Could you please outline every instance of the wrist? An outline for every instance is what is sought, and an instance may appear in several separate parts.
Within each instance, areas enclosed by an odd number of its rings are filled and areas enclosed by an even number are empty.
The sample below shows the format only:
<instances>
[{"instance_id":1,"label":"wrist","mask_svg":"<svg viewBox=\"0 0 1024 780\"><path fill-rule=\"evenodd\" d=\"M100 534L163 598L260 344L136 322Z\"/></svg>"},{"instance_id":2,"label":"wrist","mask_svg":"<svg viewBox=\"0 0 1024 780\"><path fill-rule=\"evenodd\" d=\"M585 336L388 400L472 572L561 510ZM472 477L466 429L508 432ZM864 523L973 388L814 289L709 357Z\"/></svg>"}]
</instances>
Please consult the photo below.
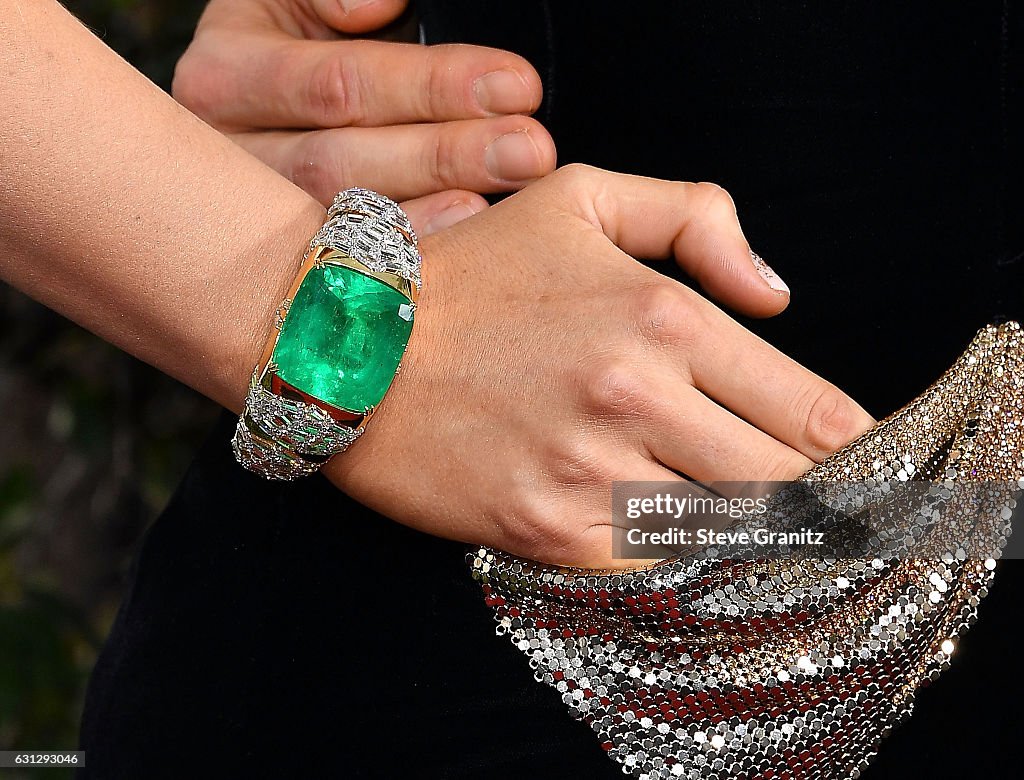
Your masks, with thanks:
<instances>
[{"instance_id":1,"label":"wrist","mask_svg":"<svg viewBox=\"0 0 1024 780\"><path fill-rule=\"evenodd\" d=\"M259 260L251 265L238 256L230 259L222 300L226 309L209 308L207 321L209 343L213 345L207 367L211 375L189 382L202 392L233 412L241 412L254 365L259 361L273 326L275 313L284 298L300 267L311 236L323 222L324 208L312 199L302 198L306 202L293 209L293 217L248 245L247 251Z\"/></svg>"}]
</instances>

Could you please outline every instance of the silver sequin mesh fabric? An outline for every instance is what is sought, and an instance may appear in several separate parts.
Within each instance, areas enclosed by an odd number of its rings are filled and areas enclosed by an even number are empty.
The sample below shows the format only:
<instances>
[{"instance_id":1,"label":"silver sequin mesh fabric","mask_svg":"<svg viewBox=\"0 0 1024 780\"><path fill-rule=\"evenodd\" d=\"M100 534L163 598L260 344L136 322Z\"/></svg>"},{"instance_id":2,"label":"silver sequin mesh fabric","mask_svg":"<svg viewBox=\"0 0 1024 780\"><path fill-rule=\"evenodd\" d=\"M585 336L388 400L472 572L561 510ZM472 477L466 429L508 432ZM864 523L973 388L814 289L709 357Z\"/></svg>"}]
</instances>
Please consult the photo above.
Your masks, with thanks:
<instances>
[{"instance_id":1,"label":"silver sequin mesh fabric","mask_svg":"<svg viewBox=\"0 0 1024 780\"><path fill-rule=\"evenodd\" d=\"M612 759L635 778L857 778L891 728L911 713L915 690L938 676L954 655L958 638L972 621L992 579L1024 475L1024 349L1020 325L1010 323L982 330L949 371L917 399L805 475L799 484L824 486L817 497L847 523L856 523L859 548L878 552L857 557L785 556L763 559L690 552L641 570L600 572L544 565L483 547L468 557L503 634L525 654L539 681L557 689L571 714L589 724ZM983 558L962 542L962 529L980 529L991 548ZM918 512L924 521L892 524L894 509ZM893 488L911 482L924 487L892 502ZM930 497L927 511L907 509L906 496ZM902 529L918 547L894 543L894 528ZM928 525L940 506L947 522Z\"/></svg>"}]
</instances>

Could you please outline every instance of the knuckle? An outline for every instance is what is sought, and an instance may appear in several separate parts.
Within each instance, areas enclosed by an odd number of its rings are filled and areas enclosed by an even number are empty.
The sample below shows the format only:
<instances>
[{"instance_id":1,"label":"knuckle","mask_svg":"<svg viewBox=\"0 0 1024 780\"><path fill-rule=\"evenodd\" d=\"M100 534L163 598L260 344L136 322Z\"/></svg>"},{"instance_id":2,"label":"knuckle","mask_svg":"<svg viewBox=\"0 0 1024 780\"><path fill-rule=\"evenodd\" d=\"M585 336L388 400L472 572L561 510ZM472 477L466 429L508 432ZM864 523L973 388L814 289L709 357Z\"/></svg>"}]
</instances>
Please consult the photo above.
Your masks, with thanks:
<instances>
[{"instance_id":1,"label":"knuckle","mask_svg":"<svg viewBox=\"0 0 1024 780\"><path fill-rule=\"evenodd\" d=\"M432 182L440 190L458 188L468 183L461 181L460 175L462 156L460 152L461 145L455 135L454 128L439 128L434 134L434 139L431 149L427 155L428 173Z\"/></svg>"},{"instance_id":2,"label":"knuckle","mask_svg":"<svg viewBox=\"0 0 1024 780\"><path fill-rule=\"evenodd\" d=\"M549 178L570 190L584 188L594 181L599 173L599 168L581 163L572 163L559 167Z\"/></svg>"},{"instance_id":3,"label":"knuckle","mask_svg":"<svg viewBox=\"0 0 1024 780\"><path fill-rule=\"evenodd\" d=\"M695 335L695 324L696 315L683 288L678 285L660 281L638 291L635 305L638 327L642 337L659 346L689 344Z\"/></svg>"},{"instance_id":4,"label":"knuckle","mask_svg":"<svg viewBox=\"0 0 1024 780\"><path fill-rule=\"evenodd\" d=\"M306 102L311 113L311 119L320 126L328 126L344 124L360 124L364 107L361 99L362 91L359 74L353 59L340 56L333 56L325 59L313 70L307 87Z\"/></svg>"},{"instance_id":5,"label":"knuckle","mask_svg":"<svg viewBox=\"0 0 1024 780\"><path fill-rule=\"evenodd\" d=\"M694 195L701 205L704 211L716 216L732 217L736 212L735 204L732 197L727 190L717 184L710 182L701 182L694 185Z\"/></svg>"},{"instance_id":6,"label":"knuckle","mask_svg":"<svg viewBox=\"0 0 1024 780\"><path fill-rule=\"evenodd\" d=\"M822 387L812 388L805 396L805 436L809 444L818 451L833 452L848 443L856 434L856 414L852 401L836 387L827 384Z\"/></svg>"},{"instance_id":7,"label":"knuckle","mask_svg":"<svg viewBox=\"0 0 1024 780\"><path fill-rule=\"evenodd\" d=\"M426 77L421 89L415 90L412 96L418 115L437 121L457 113L453 109L460 109L464 106L451 107L453 82L450 63L443 50L435 48L428 48L425 66Z\"/></svg>"},{"instance_id":8,"label":"knuckle","mask_svg":"<svg viewBox=\"0 0 1024 780\"><path fill-rule=\"evenodd\" d=\"M587 412L604 416L623 416L634 415L644 410L650 403L649 392L635 361L619 357L595 361L593 365L584 370L581 385L583 405Z\"/></svg>"}]
</instances>

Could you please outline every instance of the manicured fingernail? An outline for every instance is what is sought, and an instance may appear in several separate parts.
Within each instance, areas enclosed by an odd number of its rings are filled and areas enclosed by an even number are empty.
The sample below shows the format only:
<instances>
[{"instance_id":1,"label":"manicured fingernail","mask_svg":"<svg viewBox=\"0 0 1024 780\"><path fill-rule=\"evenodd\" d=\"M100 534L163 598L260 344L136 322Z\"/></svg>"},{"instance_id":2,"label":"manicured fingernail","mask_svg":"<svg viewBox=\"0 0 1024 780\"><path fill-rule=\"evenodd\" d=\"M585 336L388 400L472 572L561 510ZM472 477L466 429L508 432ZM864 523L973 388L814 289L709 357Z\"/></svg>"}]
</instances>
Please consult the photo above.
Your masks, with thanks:
<instances>
[{"instance_id":1,"label":"manicured fingernail","mask_svg":"<svg viewBox=\"0 0 1024 780\"><path fill-rule=\"evenodd\" d=\"M340 6L345 14L350 14L357 9L377 1L375 0L338 0Z\"/></svg>"},{"instance_id":2,"label":"manicured fingernail","mask_svg":"<svg viewBox=\"0 0 1024 780\"><path fill-rule=\"evenodd\" d=\"M762 277L772 290L785 293L790 293L790 288L779 276L758 254L750 250L751 259L758 273Z\"/></svg>"},{"instance_id":3,"label":"manicured fingernail","mask_svg":"<svg viewBox=\"0 0 1024 780\"><path fill-rule=\"evenodd\" d=\"M514 113L528 110L531 106L531 96L526 83L517 73L511 70L498 70L483 75L474 82L474 91L479 105L486 111L493 113Z\"/></svg>"},{"instance_id":4,"label":"manicured fingernail","mask_svg":"<svg viewBox=\"0 0 1024 780\"><path fill-rule=\"evenodd\" d=\"M427 235L438 232L452 226L476 213L473 208L463 202L458 202L451 205L447 208L429 219L422 234Z\"/></svg>"},{"instance_id":5,"label":"manicured fingernail","mask_svg":"<svg viewBox=\"0 0 1024 780\"><path fill-rule=\"evenodd\" d=\"M526 130L520 130L500 136L491 142L485 151L485 163L487 170L493 178L509 181L523 181L541 176L541 161L538 149Z\"/></svg>"}]
</instances>

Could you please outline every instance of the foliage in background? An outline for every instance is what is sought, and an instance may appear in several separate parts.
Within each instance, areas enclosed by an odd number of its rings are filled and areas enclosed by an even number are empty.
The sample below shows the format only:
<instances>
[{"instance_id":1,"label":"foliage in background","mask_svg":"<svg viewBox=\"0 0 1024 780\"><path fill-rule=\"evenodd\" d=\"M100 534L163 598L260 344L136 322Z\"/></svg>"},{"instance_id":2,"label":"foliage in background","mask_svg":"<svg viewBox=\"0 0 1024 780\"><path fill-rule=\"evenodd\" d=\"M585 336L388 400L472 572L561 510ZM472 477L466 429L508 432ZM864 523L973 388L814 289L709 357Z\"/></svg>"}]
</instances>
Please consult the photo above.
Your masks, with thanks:
<instances>
[{"instance_id":1,"label":"foliage in background","mask_svg":"<svg viewBox=\"0 0 1024 780\"><path fill-rule=\"evenodd\" d=\"M143 530L162 508L217 412L211 403L12 290L0 285L0 522L0 750L73 749L77 744L77 729L86 678L117 607L128 563ZM80 0L66 5L102 39L163 88L168 89L175 62L187 44L203 4L195 0ZM47 770L47 777L69 776L62 771Z\"/></svg>"}]
</instances>

